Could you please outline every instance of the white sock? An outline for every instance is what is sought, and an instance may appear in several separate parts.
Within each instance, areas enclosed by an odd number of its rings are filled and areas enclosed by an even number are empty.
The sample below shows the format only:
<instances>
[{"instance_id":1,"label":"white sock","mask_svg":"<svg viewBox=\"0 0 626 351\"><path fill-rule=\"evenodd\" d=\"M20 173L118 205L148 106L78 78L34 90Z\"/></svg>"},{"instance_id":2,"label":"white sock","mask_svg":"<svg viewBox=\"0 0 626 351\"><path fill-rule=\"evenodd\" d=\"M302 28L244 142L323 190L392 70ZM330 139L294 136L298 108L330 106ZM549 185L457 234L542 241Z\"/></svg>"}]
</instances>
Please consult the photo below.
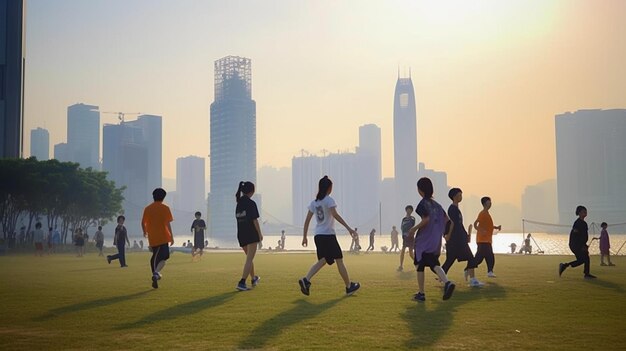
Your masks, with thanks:
<instances>
[{"instance_id":1,"label":"white sock","mask_svg":"<svg viewBox=\"0 0 626 351\"><path fill-rule=\"evenodd\" d=\"M434 270L437 275L442 283L445 283L449 281L444 270L440 266L436 266L435 268L434 266Z\"/></svg>"}]
</instances>

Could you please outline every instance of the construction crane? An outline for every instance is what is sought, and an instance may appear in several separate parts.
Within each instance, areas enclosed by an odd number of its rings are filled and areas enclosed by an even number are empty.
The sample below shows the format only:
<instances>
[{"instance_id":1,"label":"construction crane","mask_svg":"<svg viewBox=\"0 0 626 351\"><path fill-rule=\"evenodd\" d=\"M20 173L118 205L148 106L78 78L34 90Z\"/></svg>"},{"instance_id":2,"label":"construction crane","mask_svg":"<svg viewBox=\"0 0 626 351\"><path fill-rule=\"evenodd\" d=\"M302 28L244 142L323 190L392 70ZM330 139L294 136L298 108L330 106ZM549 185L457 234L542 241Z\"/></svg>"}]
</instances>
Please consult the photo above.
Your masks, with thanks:
<instances>
[{"instance_id":1,"label":"construction crane","mask_svg":"<svg viewBox=\"0 0 626 351\"><path fill-rule=\"evenodd\" d=\"M123 112L100 112L103 114L113 114L117 115L120 122L121 123L123 123L125 120L125 116L130 115L139 115L143 113L139 112L135 113Z\"/></svg>"}]
</instances>

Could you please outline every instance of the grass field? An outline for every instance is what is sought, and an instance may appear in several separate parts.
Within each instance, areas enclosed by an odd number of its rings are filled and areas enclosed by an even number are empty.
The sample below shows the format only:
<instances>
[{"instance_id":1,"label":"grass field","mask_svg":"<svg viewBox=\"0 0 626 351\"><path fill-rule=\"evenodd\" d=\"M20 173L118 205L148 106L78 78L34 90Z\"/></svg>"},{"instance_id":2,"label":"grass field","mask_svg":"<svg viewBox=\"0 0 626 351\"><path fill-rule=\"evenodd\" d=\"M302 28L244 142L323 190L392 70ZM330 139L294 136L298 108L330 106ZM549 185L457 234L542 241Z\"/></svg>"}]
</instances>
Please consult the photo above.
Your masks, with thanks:
<instances>
[{"instance_id":1,"label":"grass field","mask_svg":"<svg viewBox=\"0 0 626 351\"><path fill-rule=\"evenodd\" d=\"M624 257L614 257L615 267L599 267L599 257L592 257L592 272L600 278L594 281L582 280L582 267L567 270L562 278L557 277L557 263L572 257L500 255L496 258L496 278L486 279L484 266L480 266L478 277L488 284L482 288L469 288L463 283L462 264L456 263L449 274L458 285L453 298L441 301L441 292L432 273L427 272L426 303L411 302L416 285L414 272L397 273L398 256L389 254L346 255L345 260L352 279L361 282L362 289L352 297L344 297L344 287L335 267L326 267L314 278L310 297L301 295L297 281L315 260L314 254L259 254L255 261L262 282L253 291L236 292L234 288L239 278L244 255L234 253L209 253L199 262L191 262L191 257L178 252L169 260L157 291L150 288L149 253L127 254L129 268L122 269L91 253L82 259L68 254L41 258L25 255L0 257L0 350L99 349L204 350L267 349L271 350L312 349L326 350L419 349L473 350L482 349L575 350L603 349L614 350L626 348L626 278Z\"/></svg>"}]
</instances>

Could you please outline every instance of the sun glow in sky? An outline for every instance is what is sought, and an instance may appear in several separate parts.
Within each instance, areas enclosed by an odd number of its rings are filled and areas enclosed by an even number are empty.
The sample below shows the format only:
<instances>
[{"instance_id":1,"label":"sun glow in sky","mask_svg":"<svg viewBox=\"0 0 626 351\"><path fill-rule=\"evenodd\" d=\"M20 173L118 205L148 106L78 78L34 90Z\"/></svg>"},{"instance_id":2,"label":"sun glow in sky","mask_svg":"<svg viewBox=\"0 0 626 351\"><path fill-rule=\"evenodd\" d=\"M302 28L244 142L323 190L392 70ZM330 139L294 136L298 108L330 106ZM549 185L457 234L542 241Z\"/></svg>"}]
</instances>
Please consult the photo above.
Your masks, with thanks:
<instances>
[{"instance_id":1,"label":"sun glow in sky","mask_svg":"<svg viewBox=\"0 0 626 351\"><path fill-rule=\"evenodd\" d=\"M257 101L258 165L291 166L291 158L304 149L314 153L353 149L358 143L358 126L373 122L381 127L383 135L383 177L393 176L392 99L398 71L407 75L410 67L417 99L419 160L431 168L447 171L450 185L462 187L468 194L491 194L495 198L518 205L525 186L555 177L554 115L582 108L626 108L626 1L269 1L29 0L27 12L27 43L25 153L29 154L29 130L39 126L49 128L53 145L66 140L66 106L79 102L98 105L102 111L138 111L164 116L164 177L175 178L175 158L192 154L206 157L209 152L209 106L213 99L213 61L230 54L251 57L253 68L253 98ZM116 115L101 115L102 123L116 123Z\"/></svg>"}]
</instances>

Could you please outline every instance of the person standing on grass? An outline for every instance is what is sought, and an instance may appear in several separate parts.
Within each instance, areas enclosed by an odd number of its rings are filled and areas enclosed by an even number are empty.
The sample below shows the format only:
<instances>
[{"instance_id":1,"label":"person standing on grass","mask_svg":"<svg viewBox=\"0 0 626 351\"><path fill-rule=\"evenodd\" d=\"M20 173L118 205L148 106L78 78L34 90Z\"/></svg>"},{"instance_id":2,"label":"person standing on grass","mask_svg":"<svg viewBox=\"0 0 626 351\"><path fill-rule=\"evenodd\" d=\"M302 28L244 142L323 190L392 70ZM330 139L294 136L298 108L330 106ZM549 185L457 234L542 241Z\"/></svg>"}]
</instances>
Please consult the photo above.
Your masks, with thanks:
<instances>
[{"instance_id":1,"label":"person standing on grass","mask_svg":"<svg viewBox=\"0 0 626 351\"><path fill-rule=\"evenodd\" d=\"M476 267L482 263L484 259L487 264L488 277L495 278L496 276L493 270L495 265L495 257L492 246L492 238L494 234L494 229L501 230L501 226L494 226L493 220L489 212L492 205L491 198L486 196L481 198L481 202L483 209L479 214L474 223L474 227L477 232L476 240L477 246L477 251L475 257L476 263L475 261Z\"/></svg>"},{"instance_id":2,"label":"person standing on grass","mask_svg":"<svg viewBox=\"0 0 626 351\"><path fill-rule=\"evenodd\" d=\"M255 201L251 199L255 192L255 185L251 182L242 180L239 184L236 194L236 207L235 212L237 223L237 238L240 246L246 255L246 261L245 261L241 278L236 287L238 291L246 291L251 289L246 284L247 276L251 277L251 286L255 288L260 280L259 276L255 275L255 270L253 261L260 243L263 239L258 219L260 217L257 206Z\"/></svg>"},{"instance_id":3,"label":"person standing on grass","mask_svg":"<svg viewBox=\"0 0 626 351\"><path fill-rule=\"evenodd\" d=\"M35 232L34 230L33 240L35 248L35 252L36 256L38 256L42 257L44 252L44 233L42 229L42 224L38 221L35 226Z\"/></svg>"},{"instance_id":4,"label":"person standing on grass","mask_svg":"<svg viewBox=\"0 0 626 351\"><path fill-rule=\"evenodd\" d=\"M141 222L144 237L148 238L148 244L152 252L150 263L152 274L152 288L158 288L158 282L162 277L161 273L170 254L168 245L174 245L173 233L171 227L171 222L174 220L169 207L163 203L167 193L163 188L156 188L152 193L154 202L146 207L144 210Z\"/></svg>"},{"instance_id":5,"label":"person standing on grass","mask_svg":"<svg viewBox=\"0 0 626 351\"><path fill-rule=\"evenodd\" d=\"M366 251L366 252L371 250L372 251L374 250L374 246L375 234L376 230L374 229L372 229L369 235L369 245Z\"/></svg>"},{"instance_id":6,"label":"person standing on grass","mask_svg":"<svg viewBox=\"0 0 626 351\"><path fill-rule=\"evenodd\" d=\"M285 243L286 237L285 232L283 229L281 232L280 245L280 249L283 250L285 249Z\"/></svg>"},{"instance_id":7,"label":"person standing on grass","mask_svg":"<svg viewBox=\"0 0 626 351\"><path fill-rule=\"evenodd\" d=\"M96 247L99 251L99 255L97 256L103 256L103 255L104 235L102 231L102 226L98 226L98 229L94 235L94 239L96 246Z\"/></svg>"},{"instance_id":8,"label":"person standing on grass","mask_svg":"<svg viewBox=\"0 0 626 351\"><path fill-rule=\"evenodd\" d=\"M405 208L405 217L402 218L401 226L403 245L400 255L400 264L397 270L399 272L403 271L403 265L405 253L406 249L408 249L409 255L412 261L414 258L414 241L413 237L409 235L409 231L415 224L415 217L412 216L413 210L413 206L407 205Z\"/></svg>"},{"instance_id":9,"label":"person standing on grass","mask_svg":"<svg viewBox=\"0 0 626 351\"><path fill-rule=\"evenodd\" d=\"M608 230L607 232L608 225L606 222L602 222L601 226L602 230L599 238L599 242L601 257L601 266L607 266L607 265L604 261L605 257L607 258L608 262L608 266L615 266L611 261L610 256L610 244Z\"/></svg>"},{"instance_id":10,"label":"person standing on grass","mask_svg":"<svg viewBox=\"0 0 626 351\"><path fill-rule=\"evenodd\" d=\"M567 267L576 267L580 265L584 265L584 279L594 279L597 277L590 274L590 260L587 243L588 239L588 226L584 219L587 215L587 209L583 206L577 206L576 211L578 218L574 223L569 238L569 244L570 250L574 253L576 260L566 263L559 263L559 275L560 277Z\"/></svg>"},{"instance_id":11,"label":"person standing on grass","mask_svg":"<svg viewBox=\"0 0 626 351\"><path fill-rule=\"evenodd\" d=\"M117 226L115 232L113 243L116 247L119 253L107 256L107 262L110 264L112 260L120 259L119 260L121 268L127 267L125 259L125 248L127 243L129 247L130 245L127 230L124 225L125 219L123 215L117 216Z\"/></svg>"},{"instance_id":12,"label":"person standing on grass","mask_svg":"<svg viewBox=\"0 0 626 351\"><path fill-rule=\"evenodd\" d=\"M390 237L391 237L391 247L389 251L390 252L394 252L398 250L399 248L399 238L398 236L399 234L396 228L396 226L392 226L392 229Z\"/></svg>"},{"instance_id":13,"label":"person standing on grass","mask_svg":"<svg viewBox=\"0 0 626 351\"><path fill-rule=\"evenodd\" d=\"M452 281L448 280L446 273L440 265L438 258L441 252L442 234L451 235L444 232L448 218L442 207L433 198L434 189L431 180L426 177L418 179L417 186L418 192L422 198L416 209L416 213L420 216L421 220L418 224L409 229L409 234L412 238L415 234L414 264L417 268L417 275L418 291L413 297L413 301L425 302L425 292L424 288L425 282L424 268L429 267L433 273L437 275L440 282L444 283L444 289L443 300L448 300L452 295L455 289L455 285Z\"/></svg>"},{"instance_id":14,"label":"person standing on grass","mask_svg":"<svg viewBox=\"0 0 626 351\"><path fill-rule=\"evenodd\" d=\"M332 191L332 182L326 175L318 182L318 192L315 199L310 203L304 225L303 234L302 246L307 248L308 244L307 232L312 218L315 214L316 219L316 223L314 240L316 247L318 261L312 266L306 276L300 279L299 283L301 291L304 295L310 295L311 280L316 273L327 264L331 265L336 262L339 273L345 284L346 295L353 295L360 287L359 282L351 282L344 262L341 248L337 240L334 224L336 220L345 227L353 238L357 234L343 219L337 211L337 206L334 200L330 195ZM357 241L355 245L359 245Z\"/></svg>"},{"instance_id":15,"label":"person standing on grass","mask_svg":"<svg viewBox=\"0 0 626 351\"><path fill-rule=\"evenodd\" d=\"M201 217L201 212L197 211L195 214L195 218L191 226L191 230L194 235L194 244L192 252L192 257L195 257L196 254L202 256L204 247L205 247L204 242L204 236L206 228L206 223Z\"/></svg>"},{"instance_id":16,"label":"person standing on grass","mask_svg":"<svg viewBox=\"0 0 626 351\"><path fill-rule=\"evenodd\" d=\"M84 239L81 228L77 228L75 234L75 244L77 252L77 257L83 257L84 251L84 243L85 245Z\"/></svg>"},{"instance_id":17,"label":"person standing on grass","mask_svg":"<svg viewBox=\"0 0 626 351\"><path fill-rule=\"evenodd\" d=\"M468 244L468 234L465 229L463 222L463 217L458 205L462 200L462 191L458 188L453 188L448 192L448 197L453 201L449 207L448 212L448 216L451 222L450 234L445 236L446 242L446 259L442 267L447 274L456 259L460 262L467 261L467 264L464 270L464 276L466 281L470 276L470 286L475 287L483 286L484 284L476 279L474 270L476 267L474 256Z\"/></svg>"}]
</instances>

